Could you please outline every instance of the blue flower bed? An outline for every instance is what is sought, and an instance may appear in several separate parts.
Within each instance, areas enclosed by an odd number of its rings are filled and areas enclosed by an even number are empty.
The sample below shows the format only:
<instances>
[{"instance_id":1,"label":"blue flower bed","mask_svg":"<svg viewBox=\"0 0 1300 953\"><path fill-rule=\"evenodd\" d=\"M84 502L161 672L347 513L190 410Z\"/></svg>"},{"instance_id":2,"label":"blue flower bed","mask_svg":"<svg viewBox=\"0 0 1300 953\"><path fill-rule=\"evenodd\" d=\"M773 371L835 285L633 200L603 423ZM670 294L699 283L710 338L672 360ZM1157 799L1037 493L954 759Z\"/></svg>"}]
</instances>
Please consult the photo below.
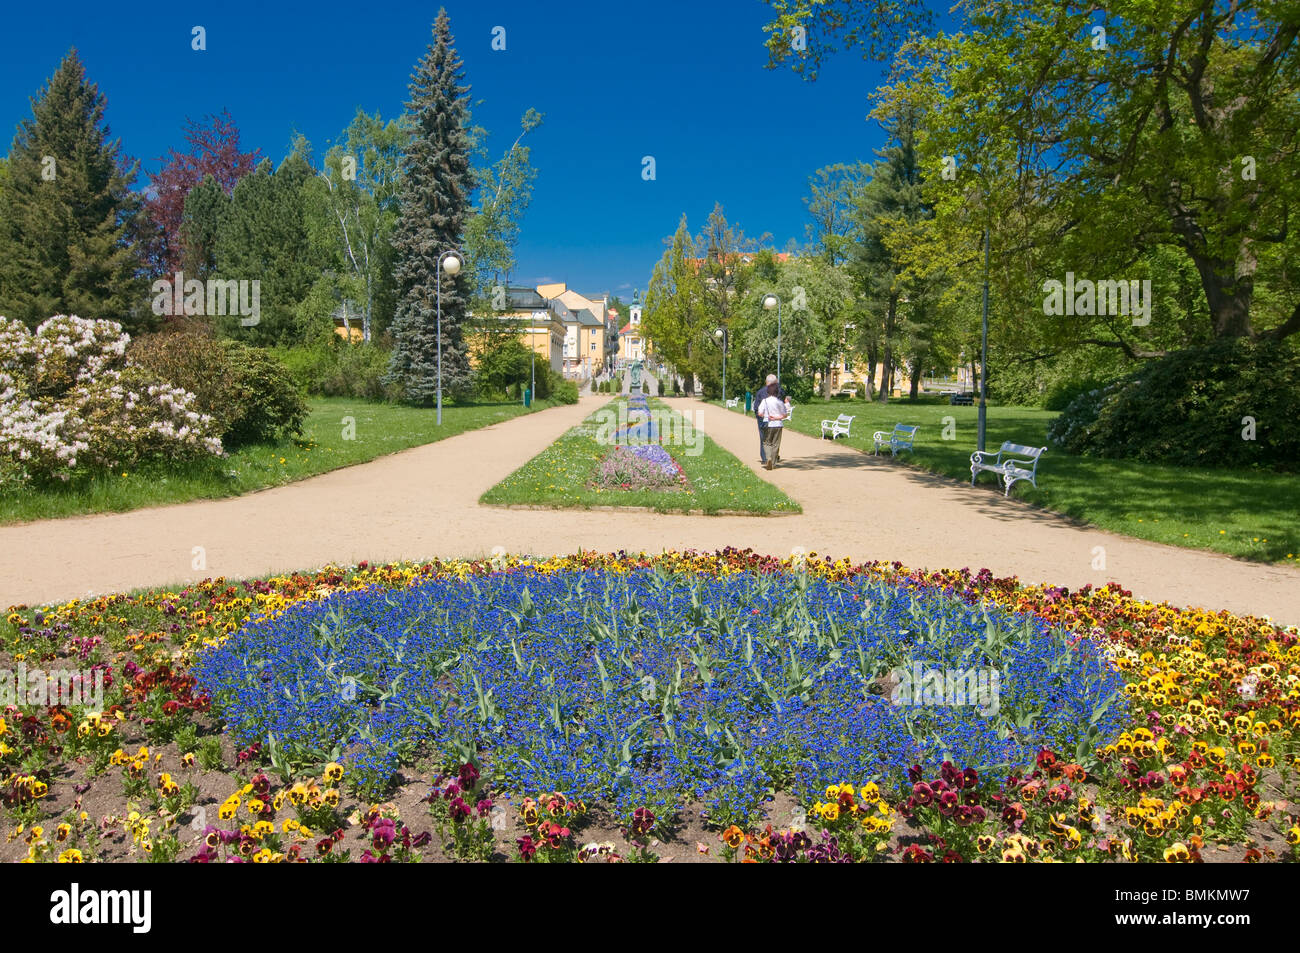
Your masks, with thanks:
<instances>
[{"instance_id":1,"label":"blue flower bed","mask_svg":"<svg viewBox=\"0 0 1300 953\"><path fill-rule=\"evenodd\" d=\"M773 787L807 798L835 782L898 784L913 763L932 770L945 759L996 776L1031 763L1040 745L1083 758L1119 734L1126 714L1121 680L1095 645L1031 617L975 605L934 590L908 591L863 578L838 583L797 573L696 576L651 569L538 571L519 569L483 577L434 579L403 590L369 589L293 605L277 618L254 620L200 657L195 672L239 743L270 742L285 763L309 765L342 756L354 778L380 792L398 766L426 757L447 762L476 752L509 790L556 791L626 809L702 798L722 817L746 817ZM929 668L998 670L997 712L984 714L972 705L897 703L882 675Z\"/></svg>"}]
</instances>

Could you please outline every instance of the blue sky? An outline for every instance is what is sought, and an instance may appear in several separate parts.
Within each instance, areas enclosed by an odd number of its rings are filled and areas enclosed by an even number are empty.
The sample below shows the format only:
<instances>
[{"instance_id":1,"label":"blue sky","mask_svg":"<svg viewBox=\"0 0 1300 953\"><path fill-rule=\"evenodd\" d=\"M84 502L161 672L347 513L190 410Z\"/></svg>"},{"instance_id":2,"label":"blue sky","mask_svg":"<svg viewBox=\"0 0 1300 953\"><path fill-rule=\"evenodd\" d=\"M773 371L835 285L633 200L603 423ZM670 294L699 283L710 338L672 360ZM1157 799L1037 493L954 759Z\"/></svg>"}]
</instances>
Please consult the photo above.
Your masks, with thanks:
<instances>
[{"instance_id":1,"label":"blue sky","mask_svg":"<svg viewBox=\"0 0 1300 953\"><path fill-rule=\"evenodd\" d=\"M538 174L535 195L523 226L514 283L560 280L587 294L642 291L682 212L698 232L716 201L750 237L770 231L775 248L804 238L806 181L816 168L830 163L870 158L882 141L880 129L866 118L881 69L850 52L833 57L814 84L785 71L766 71L762 28L771 11L761 0L665 0L649 5L583 1L557 4L447 0L452 27L476 104L475 121L491 130L494 155L517 135L519 117L531 106L546 114L545 124L529 137ZM280 161L295 129L310 138L319 157L360 106L388 117L401 112L413 66L424 52L439 4L374 2L135 4L127 15L118 4L60 4L57 15L39 4L11 5L0 42L0 133L6 153L16 124L31 114L29 101L71 46L78 47L90 76L107 96L109 128L147 173L169 147L182 145L183 120L228 108L241 129L244 143ZM191 51L191 28L206 28L207 52ZM642 156L655 156L657 179L642 180ZM505 27L506 51L490 49L495 26Z\"/></svg>"}]
</instances>

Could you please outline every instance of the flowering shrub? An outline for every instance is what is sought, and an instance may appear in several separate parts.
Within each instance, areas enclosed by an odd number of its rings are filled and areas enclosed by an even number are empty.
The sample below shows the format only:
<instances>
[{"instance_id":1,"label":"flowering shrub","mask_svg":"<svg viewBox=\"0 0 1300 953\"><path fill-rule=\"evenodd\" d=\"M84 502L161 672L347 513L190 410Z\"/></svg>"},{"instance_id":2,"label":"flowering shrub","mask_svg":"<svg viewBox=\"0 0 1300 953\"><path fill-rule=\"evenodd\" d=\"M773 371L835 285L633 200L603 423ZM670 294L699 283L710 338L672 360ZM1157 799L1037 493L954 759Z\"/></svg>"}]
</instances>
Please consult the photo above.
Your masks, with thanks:
<instances>
[{"instance_id":1,"label":"flowering shrub","mask_svg":"<svg viewBox=\"0 0 1300 953\"><path fill-rule=\"evenodd\" d=\"M127 359L152 377L193 392L199 409L212 417L224 447L228 449L300 433L308 409L298 387L283 364L268 351L235 341L218 339L201 332L172 332L144 336L131 343Z\"/></svg>"},{"instance_id":2,"label":"flowering shrub","mask_svg":"<svg viewBox=\"0 0 1300 953\"><path fill-rule=\"evenodd\" d=\"M679 464L663 447L656 444L647 444L630 447L614 446L599 462L592 486L610 489L648 489L689 488L687 479Z\"/></svg>"},{"instance_id":3,"label":"flowering shrub","mask_svg":"<svg viewBox=\"0 0 1300 953\"><path fill-rule=\"evenodd\" d=\"M118 468L156 459L181 459L223 453L210 417L196 412L192 393L152 380L124 359L129 338L116 323L58 315L40 325L33 336L23 325L0 316L0 486L70 479L75 473Z\"/></svg>"}]
</instances>

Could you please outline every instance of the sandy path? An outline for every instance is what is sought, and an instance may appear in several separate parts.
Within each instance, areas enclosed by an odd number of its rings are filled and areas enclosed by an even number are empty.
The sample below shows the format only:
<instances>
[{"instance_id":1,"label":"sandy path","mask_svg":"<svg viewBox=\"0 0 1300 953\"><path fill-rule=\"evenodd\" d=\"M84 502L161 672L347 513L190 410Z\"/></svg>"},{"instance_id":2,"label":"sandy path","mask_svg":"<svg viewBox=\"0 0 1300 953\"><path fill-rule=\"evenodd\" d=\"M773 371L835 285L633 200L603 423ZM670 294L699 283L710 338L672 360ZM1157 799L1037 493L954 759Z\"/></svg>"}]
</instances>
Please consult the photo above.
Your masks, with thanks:
<instances>
[{"instance_id":1,"label":"sandy path","mask_svg":"<svg viewBox=\"0 0 1300 953\"><path fill-rule=\"evenodd\" d=\"M231 579L338 563L487 555L497 546L516 553L551 554L590 550L716 549L727 545L786 555L795 547L837 557L896 560L917 568L985 567L1023 580L1077 586L1118 581L1141 597L1271 616L1285 623L1300 623L1300 569L1266 566L1131 539L1084 527L1004 498L990 487L977 490L797 433L784 436L782 465L765 476L802 504L803 515L775 517L694 517L637 512L508 510L477 505L479 496L608 399L588 394L578 404L512 420L312 479L232 499L0 528L0 605L46 602L147 586L169 585L223 575ZM716 441L757 471L757 431L750 417L679 399L672 405L701 414L697 421ZM1095 546L1105 547L1106 570L1092 570ZM206 569L192 570L194 547L205 549Z\"/></svg>"}]
</instances>

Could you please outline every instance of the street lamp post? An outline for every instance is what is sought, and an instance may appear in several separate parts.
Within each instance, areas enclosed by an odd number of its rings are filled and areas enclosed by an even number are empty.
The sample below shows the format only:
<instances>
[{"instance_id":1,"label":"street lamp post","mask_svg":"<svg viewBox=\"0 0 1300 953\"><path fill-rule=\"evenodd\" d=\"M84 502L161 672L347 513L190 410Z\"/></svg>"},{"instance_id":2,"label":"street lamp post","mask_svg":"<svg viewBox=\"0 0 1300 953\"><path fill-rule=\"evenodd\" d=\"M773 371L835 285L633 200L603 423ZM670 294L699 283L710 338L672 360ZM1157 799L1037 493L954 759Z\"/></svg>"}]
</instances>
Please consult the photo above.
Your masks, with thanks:
<instances>
[{"instance_id":1,"label":"street lamp post","mask_svg":"<svg viewBox=\"0 0 1300 953\"><path fill-rule=\"evenodd\" d=\"M726 385L727 358L728 350L728 340L729 336L727 328L720 328L715 331L715 337L721 340L723 353L722 397L725 405L727 396Z\"/></svg>"},{"instance_id":2,"label":"street lamp post","mask_svg":"<svg viewBox=\"0 0 1300 953\"><path fill-rule=\"evenodd\" d=\"M442 423L442 384L441 361L441 275L444 269L453 277L460 272L463 260L459 252L454 249L449 249L442 252L437 259L437 274L436 278L437 296L437 309L436 313L437 327L437 409L436 422L439 427Z\"/></svg>"},{"instance_id":3,"label":"street lamp post","mask_svg":"<svg viewBox=\"0 0 1300 953\"><path fill-rule=\"evenodd\" d=\"M984 245L985 259L982 298L982 321L980 383L980 400L978 412L977 439L977 450L984 452L986 444L987 351L988 340L989 254L989 232L986 227L984 234Z\"/></svg>"},{"instance_id":4,"label":"street lamp post","mask_svg":"<svg viewBox=\"0 0 1300 953\"><path fill-rule=\"evenodd\" d=\"M777 295L769 293L763 296L762 301L762 307L769 311L775 308L778 312L777 366L777 372L778 384L781 385L781 336L782 304L781 300Z\"/></svg>"}]
</instances>

